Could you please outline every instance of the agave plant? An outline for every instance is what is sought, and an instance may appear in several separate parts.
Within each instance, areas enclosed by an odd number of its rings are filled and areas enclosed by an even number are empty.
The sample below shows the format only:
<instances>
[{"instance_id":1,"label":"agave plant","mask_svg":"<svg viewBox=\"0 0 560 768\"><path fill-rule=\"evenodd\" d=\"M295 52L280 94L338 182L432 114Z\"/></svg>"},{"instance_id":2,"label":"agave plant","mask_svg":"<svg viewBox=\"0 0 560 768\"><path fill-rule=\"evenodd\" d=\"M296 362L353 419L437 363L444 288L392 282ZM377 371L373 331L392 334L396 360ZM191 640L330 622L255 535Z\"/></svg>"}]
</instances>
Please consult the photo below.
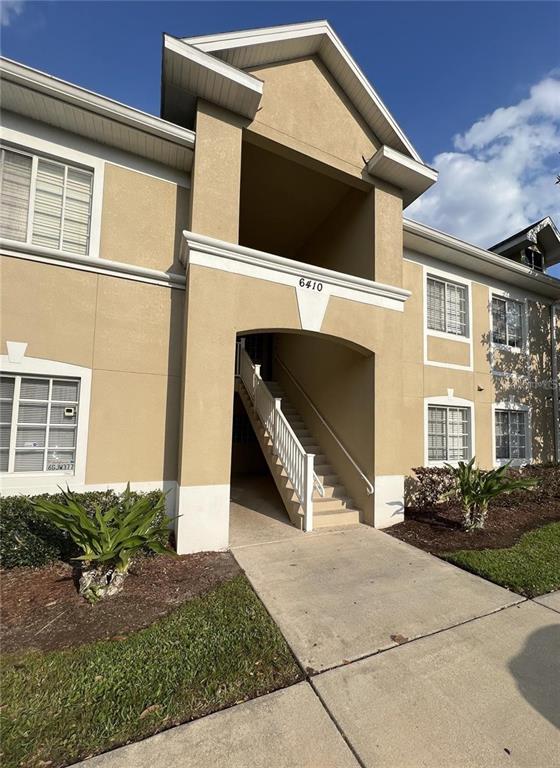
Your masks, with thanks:
<instances>
[{"instance_id":1,"label":"agave plant","mask_svg":"<svg viewBox=\"0 0 560 768\"><path fill-rule=\"evenodd\" d=\"M500 495L509 493L521 489L527 489L536 485L538 480L531 478L514 478L507 474L510 462L492 470L486 471L475 466L475 456L468 463L462 461L456 466L446 464L453 476L454 482L454 489L445 496L456 495L461 499L464 515L463 524L464 530L471 531L484 528L490 501Z\"/></svg>"},{"instance_id":2,"label":"agave plant","mask_svg":"<svg viewBox=\"0 0 560 768\"><path fill-rule=\"evenodd\" d=\"M121 590L131 562L141 549L147 549L160 554L175 554L163 544L167 537L171 519L165 512L165 493L161 493L156 503L144 497L139 497L131 493L129 483L115 505L104 511L96 503L93 513L89 513L70 490L60 489L64 497L64 504L41 498L34 502L34 508L54 525L67 533L82 553L76 560L81 561L80 592L87 600L93 603L104 597L113 595Z\"/></svg>"}]
</instances>

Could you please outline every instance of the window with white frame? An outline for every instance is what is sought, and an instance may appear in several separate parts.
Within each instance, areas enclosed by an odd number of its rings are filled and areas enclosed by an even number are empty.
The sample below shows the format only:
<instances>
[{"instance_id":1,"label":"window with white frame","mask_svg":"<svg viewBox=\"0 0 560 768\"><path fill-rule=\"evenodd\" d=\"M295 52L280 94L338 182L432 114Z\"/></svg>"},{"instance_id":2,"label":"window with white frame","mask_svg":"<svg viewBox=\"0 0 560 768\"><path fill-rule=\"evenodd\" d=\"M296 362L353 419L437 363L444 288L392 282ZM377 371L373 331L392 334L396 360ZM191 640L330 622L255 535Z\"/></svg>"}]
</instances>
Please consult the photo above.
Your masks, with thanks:
<instances>
[{"instance_id":1,"label":"window with white frame","mask_svg":"<svg viewBox=\"0 0 560 768\"><path fill-rule=\"evenodd\" d=\"M0 378L0 472L74 472L76 459L76 446L80 384L79 379L38 376L14 375L3 373Z\"/></svg>"},{"instance_id":2,"label":"window with white frame","mask_svg":"<svg viewBox=\"0 0 560 768\"><path fill-rule=\"evenodd\" d=\"M523 410L518 410L496 409L495 414L495 442L496 460L506 460L527 459L527 411Z\"/></svg>"},{"instance_id":3,"label":"window with white frame","mask_svg":"<svg viewBox=\"0 0 560 768\"><path fill-rule=\"evenodd\" d=\"M80 255L87 255L89 251L93 185L93 175L92 171L3 146L0 151L0 236L12 240Z\"/></svg>"},{"instance_id":4,"label":"window with white frame","mask_svg":"<svg viewBox=\"0 0 560 768\"><path fill-rule=\"evenodd\" d=\"M429 276L427 280L427 323L428 329L460 336L467 337L469 332L468 323L468 286L458 284L442 279Z\"/></svg>"},{"instance_id":5,"label":"window with white frame","mask_svg":"<svg viewBox=\"0 0 560 768\"><path fill-rule=\"evenodd\" d=\"M471 419L470 408L466 407L435 405L428 405L428 460L432 462L446 461L451 462L471 459Z\"/></svg>"},{"instance_id":6,"label":"window with white frame","mask_svg":"<svg viewBox=\"0 0 560 768\"><path fill-rule=\"evenodd\" d=\"M519 350L523 347L523 303L521 302L496 296L492 296L492 339L493 343L507 346Z\"/></svg>"}]
</instances>

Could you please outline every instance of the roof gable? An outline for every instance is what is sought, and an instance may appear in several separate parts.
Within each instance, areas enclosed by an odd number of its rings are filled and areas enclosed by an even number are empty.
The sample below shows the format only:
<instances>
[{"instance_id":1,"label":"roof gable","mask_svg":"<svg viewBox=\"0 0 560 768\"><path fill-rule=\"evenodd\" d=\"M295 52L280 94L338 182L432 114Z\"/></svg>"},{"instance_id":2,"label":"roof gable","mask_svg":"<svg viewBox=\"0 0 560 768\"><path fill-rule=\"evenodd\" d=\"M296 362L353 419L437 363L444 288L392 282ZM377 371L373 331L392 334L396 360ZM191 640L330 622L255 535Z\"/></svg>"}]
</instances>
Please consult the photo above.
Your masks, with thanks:
<instances>
[{"instance_id":1,"label":"roof gable","mask_svg":"<svg viewBox=\"0 0 560 768\"><path fill-rule=\"evenodd\" d=\"M327 21L312 22L180 39L186 49L194 49L209 56L208 62L212 67L212 59L227 63L235 72L298 58L317 56L321 59L373 133L384 144L422 163L421 158L380 98Z\"/></svg>"}]
</instances>

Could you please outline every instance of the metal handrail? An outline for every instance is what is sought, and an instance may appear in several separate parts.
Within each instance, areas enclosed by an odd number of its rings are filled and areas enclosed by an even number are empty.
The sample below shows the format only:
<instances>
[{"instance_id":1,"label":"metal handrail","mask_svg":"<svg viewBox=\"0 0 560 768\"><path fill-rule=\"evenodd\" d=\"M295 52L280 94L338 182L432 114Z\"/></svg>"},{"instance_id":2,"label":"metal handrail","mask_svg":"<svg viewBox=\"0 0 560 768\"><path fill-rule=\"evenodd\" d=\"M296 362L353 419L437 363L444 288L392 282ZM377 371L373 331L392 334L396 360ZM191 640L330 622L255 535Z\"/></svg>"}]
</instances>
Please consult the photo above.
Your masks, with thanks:
<instances>
[{"instance_id":1,"label":"metal handrail","mask_svg":"<svg viewBox=\"0 0 560 768\"><path fill-rule=\"evenodd\" d=\"M357 464L331 427L326 421L304 389L291 372L278 356L274 355L275 359L287 374L294 384L303 395L311 407L322 423L327 429L345 455L351 463L365 483L368 495L374 494L374 486Z\"/></svg>"}]
</instances>

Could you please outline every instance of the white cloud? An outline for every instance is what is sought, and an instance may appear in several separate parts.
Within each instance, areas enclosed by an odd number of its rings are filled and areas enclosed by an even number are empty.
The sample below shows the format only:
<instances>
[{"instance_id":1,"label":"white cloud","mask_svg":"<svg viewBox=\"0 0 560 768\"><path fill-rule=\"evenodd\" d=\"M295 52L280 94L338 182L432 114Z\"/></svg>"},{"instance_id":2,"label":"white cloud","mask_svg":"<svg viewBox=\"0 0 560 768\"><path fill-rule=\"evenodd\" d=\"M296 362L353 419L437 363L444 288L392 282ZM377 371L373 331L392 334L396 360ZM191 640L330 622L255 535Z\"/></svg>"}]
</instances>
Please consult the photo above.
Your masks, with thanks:
<instances>
[{"instance_id":1,"label":"white cloud","mask_svg":"<svg viewBox=\"0 0 560 768\"><path fill-rule=\"evenodd\" d=\"M560 225L560 185L555 185L556 174L560 172L560 79L550 75L532 87L528 97L513 106L499 108L477 121L467 131L453 138L454 151L439 153L431 164L440 172L437 184L407 209L407 216L482 246L489 246L546 215L551 215Z\"/></svg>"},{"instance_id":2,"label":"white cloud","mask_svg":"<svg viewBox=\"0 0 560 768\"><path fill-rule=\"evenodd\" d=\"M24 0L0 0L0 27L6 27L10 25L14 18L22 13L24 4Z\"/></svg>"}]
</instances>

